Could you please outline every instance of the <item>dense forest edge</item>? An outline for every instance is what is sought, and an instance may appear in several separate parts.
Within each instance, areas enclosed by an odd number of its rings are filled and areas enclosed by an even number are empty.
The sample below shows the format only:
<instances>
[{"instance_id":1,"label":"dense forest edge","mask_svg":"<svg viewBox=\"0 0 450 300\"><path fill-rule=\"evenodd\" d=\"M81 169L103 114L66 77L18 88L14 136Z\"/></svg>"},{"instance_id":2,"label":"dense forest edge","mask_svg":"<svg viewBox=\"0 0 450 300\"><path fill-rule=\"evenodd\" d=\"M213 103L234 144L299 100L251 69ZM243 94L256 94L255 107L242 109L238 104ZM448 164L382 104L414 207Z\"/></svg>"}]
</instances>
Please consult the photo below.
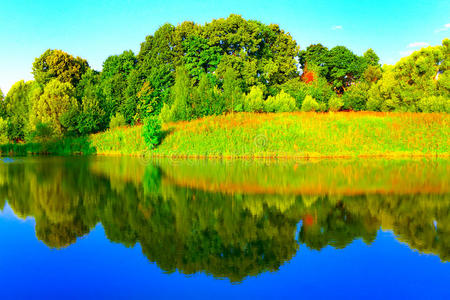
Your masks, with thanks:
<instances>
[{"instance_id":1,"label":"dense forest edge","mask_svg":"<svg viewBox=\"0 0 450 300\"><path fill-rule=\"evenodd\" d=\"M138 54L128 51L106 58L101 72L93 70L85 59L73 56L61 50L49 49L34 61L32 68L33 80L15 82L5 97L0 90L0 150L3 155L52 154L129 154L138 155L232 157L294 157L374 155L449 155L450 69L450 39L445 39L441 45L423 48L402 59L394 65L381 66L374 50L368 49L361 57L342 45L329 49L321 44L310 45L303 51L290 34L275 24L268 25L233 14L225 19L216 19L203 25L188 21L175 26L166 23L143 41Z\"/></svg>"}]
</instances>

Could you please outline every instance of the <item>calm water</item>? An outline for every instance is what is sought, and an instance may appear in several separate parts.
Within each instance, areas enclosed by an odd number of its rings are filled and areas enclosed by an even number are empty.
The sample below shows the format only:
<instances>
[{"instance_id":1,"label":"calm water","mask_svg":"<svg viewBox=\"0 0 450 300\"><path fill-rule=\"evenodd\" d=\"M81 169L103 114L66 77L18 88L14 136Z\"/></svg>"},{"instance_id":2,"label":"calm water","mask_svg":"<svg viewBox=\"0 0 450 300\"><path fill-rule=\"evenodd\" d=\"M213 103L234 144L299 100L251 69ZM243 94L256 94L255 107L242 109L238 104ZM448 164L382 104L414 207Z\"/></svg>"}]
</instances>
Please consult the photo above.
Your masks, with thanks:
<instances>
[{"instance_id":1,"label":"calm water","mask_svg":"<svg viewBox=\"0 0 450 300\"><path fill-rule=\"evenodd\" d=\"M180 297L195 298L362 298L450 298L450 160L441 159L393 160L253 161L199 161L163 160L147 161L137 158L24 158L0 161L0 298L170 298Z\"/></svg>"}]
</instances>

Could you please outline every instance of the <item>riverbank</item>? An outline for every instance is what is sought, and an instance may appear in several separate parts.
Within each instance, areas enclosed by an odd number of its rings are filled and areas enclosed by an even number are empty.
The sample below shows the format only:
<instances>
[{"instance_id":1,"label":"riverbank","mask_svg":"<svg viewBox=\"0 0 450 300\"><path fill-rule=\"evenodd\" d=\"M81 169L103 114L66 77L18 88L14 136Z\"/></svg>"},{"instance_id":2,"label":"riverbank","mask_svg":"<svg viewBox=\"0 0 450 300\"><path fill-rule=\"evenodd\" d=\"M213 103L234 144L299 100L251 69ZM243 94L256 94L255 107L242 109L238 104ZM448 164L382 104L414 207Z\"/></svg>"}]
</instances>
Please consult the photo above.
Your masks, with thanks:
<instances>
[{"instance_id":1,"label":"riverbank","mask_svg":"<svg viewBox=\"0 0 450 300\"><path fill-rule=\"evenodd\" d=\"M146 147L142 134L142 126L123 127L92 135L82 142L78 141L75 146L64 146L64 154L73 149L74 153L105 155L131 155L212 158L300 158L384 156L388 157L411 156L450 156L450 114L348 112L340 113L289 113L267 114L241 113L210 117L188 122L169 123L163 126L164 138L155 150L150 150Z\"/></svg>"}]
</instances>

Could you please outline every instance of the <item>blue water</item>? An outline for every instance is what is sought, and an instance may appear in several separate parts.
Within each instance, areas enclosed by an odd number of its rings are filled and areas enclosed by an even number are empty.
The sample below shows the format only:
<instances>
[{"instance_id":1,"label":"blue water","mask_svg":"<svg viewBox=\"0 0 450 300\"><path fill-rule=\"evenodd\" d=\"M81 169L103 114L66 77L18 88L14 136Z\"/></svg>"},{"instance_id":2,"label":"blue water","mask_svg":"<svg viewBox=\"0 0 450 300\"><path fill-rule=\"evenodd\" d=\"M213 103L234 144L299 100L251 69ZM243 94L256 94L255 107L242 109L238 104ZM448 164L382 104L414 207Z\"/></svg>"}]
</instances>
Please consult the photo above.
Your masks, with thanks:
<instances>
[{"instance_id":1,"label":"blue water","mask_svg":"<svg viewBox=\"0 0 450 300\"><path fill-rule=\"evenodd\" d=\"M9 164L0 169L0 194L6 198L0 213L0 299L7 299L297 299L450 299L449 226L449 194L399 196L354 196L337 200L323 196L305 206L301 197L294 198L254 196L249 198L202 192L173 186L161 174L148 178L152 172L146 172L150 196L139 193L141 183L130 183L139 176L139 168L133 170L134 177L114 177L117 173L106 176L95 165L72 164L63 159L54 165L34 160L21 165ZM247 245L242 249L255 249L260 258L228 248L234 242ZM247 207L256 201L270 203L254 215L248 213ZM242 232L232 238L224 232L233 223L242 224ZM170 254L179 269L169 271ZM270 206L275 202L279 206L289 201L289 209ZM76 231L82 219L88 230ZM233 268L221 272L221 262ZM376 203L383 211L377 220ZM65 238L78 231L75 240ZM145 250L141 246L141 240L148 241ZM159 251L166 247L168 258ZM248 271L237 270L247 264ZM169 250L176 244L178 251ZM420 206L419 214L412 210ZM290 245L290 235L296 243ZM216 274L230 274L222 278ZM224 221L231 216L231 223Z\"/></svg>"},{"instance_id":2,"label":"blue water","mask_svg":"<svg viewBox=\"0 0 450 300\"><path fill-rule=\"evenodd\" d=\"M384 232L380 230L374 243L368 246L358 239L344 249L335 249L329 246L320 251L310 250L306 246L301 247L293 259L281 267L279 271L251 277L239 284L233 284L224 279L220 280L201 273L191 276L186 276L178 273L166 274L153 263L148 262L139 246L129 248L109 241L105 236L102 226L98 225L85 237L81 238L74 244L67 248L60 250L49 249L44 243L36 240L34 228L36 222L31 218L21 220L14 217L7 207L0 216L0 252L1 256L0 269L1 299L32 298L76 299L113 298L162 298L166 299L183 298L221 299L238 298L283 298L288 299L311 298L360 298L397 299L401 298L430 299L450 299L450 263L442 263L439 258L433 255L424 255L412 250L406 245L398 242L392 232Z\"/></svg>"}]
</instances>

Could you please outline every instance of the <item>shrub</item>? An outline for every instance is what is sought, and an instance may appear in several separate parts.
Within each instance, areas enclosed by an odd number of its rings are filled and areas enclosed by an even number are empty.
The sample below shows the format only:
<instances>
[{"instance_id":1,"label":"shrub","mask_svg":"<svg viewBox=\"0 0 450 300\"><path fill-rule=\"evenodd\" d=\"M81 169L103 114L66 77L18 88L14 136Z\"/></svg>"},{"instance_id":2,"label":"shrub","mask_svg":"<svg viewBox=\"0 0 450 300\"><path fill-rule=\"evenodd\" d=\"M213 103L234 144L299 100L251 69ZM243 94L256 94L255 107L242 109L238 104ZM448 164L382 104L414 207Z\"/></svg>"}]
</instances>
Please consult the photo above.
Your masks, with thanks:
<instances>
[{"instance_id":1,"label":"shrub","mask_svg":"<svg viewBox=\"0 0 450 300\"><path fill-rule=\"evenodd\" d=\"M145 121L143 129L143 135L145 142L150 149L154 149L156 146L160 144L162 138L161 123L160 119L156 117L148 117Z\"/></svg>"},{"instance_id":2,"label":"shrub","mask_svg":"<svg viewBox=\"0 0 450 300\"><path fill-rule=\"evenodd\" d=\"M344 103L341 97L337 96L338 95L333 95L330 99L328 103L329 111L335 112L340 110L343 107Z\"/></svg>"},{"instance_id":3,"label":"shrub","mask_svg":"<svg viewBox=\"0 0 450 300\"><path fill-rule=\"evenodd\" d=\"M418 102L418 106L421 111L424 112L445 112L450 113L450 99L442 96L431 96L422 99Z\"/></svg>"},{"instance_id":4,"label":"shrub","mask_svg":"<svg viewBox=\"0 0 450 300\"><path fill-rule=\"evenodd\" d=\"M274 96L269 96L267 100L264 103L264 110L267 112L292 112L296 110L296 102L295 98L294 98L282 90L281 89L280 93L273 97Z\"/></svg>"},{"instance_id":5,"label":"shrub","mask_svg":"<svg viewBox=\"0 0 450 300\"><path fill-rule=\"evenodd\" d=\"M126 121L124 116L122 114L118 113L116 113L116 115L112 117L110 121L109 126L111 129L119 127L124 126L126 125Z\"/></svg>"},{"instance_id":6,"label":"shrub","mask_svg":"<svg viewBox=\"0 0 450 300\"><path fill-rule=\"evenodd\" d=\"M319 109L319 105L317 101L309 95L307 95L304 100L302 104L301 110L305 112L317 111Z\"/></svg>"},{"instance_id":7,"label":"shrub","mask_svg":"<svg viewBox=\"0 0 450 300\"><path fill-rule=\"evenodd\" d=\"M245 96L244 101L244 111L249 112L262 112L264 108L264 105L263 92L261 88L257 86L252 86L252 87L249 93Z\"/></svg>"}]
</instances>

